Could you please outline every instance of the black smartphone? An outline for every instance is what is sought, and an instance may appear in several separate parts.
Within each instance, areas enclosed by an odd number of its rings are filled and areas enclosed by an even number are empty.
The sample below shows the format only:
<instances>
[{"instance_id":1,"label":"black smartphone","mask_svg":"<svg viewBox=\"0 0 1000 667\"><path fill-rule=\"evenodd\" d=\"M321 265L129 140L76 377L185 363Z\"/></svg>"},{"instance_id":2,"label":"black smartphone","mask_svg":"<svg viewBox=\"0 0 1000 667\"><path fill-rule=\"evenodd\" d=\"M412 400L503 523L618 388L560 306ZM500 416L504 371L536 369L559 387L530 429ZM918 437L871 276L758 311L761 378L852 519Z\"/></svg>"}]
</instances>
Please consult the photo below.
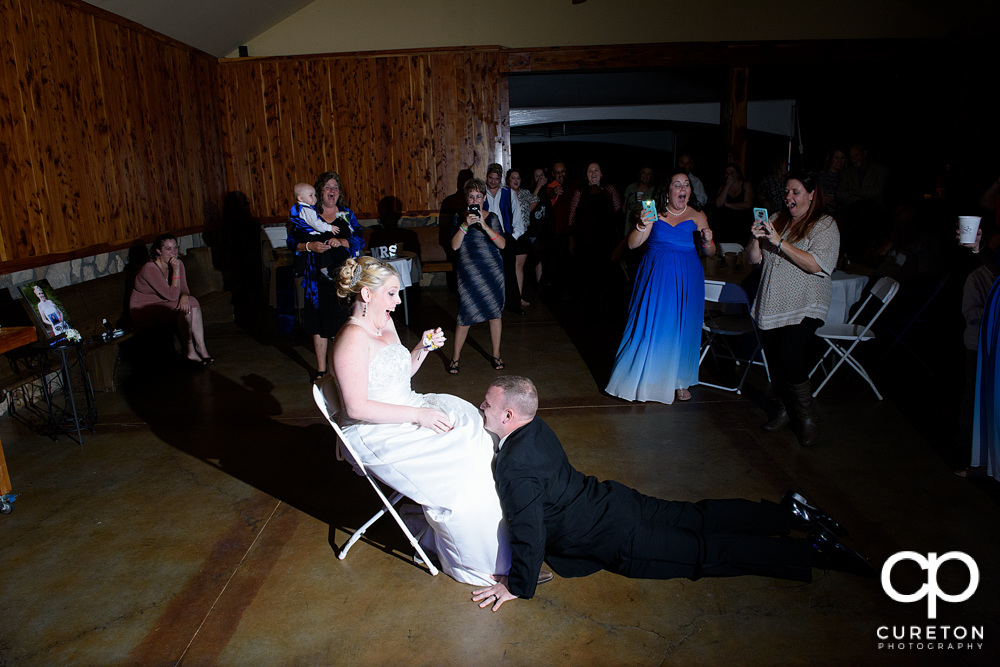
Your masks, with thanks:
<instances>
[{"instance_id":1,"label":"black smartphone","mask_svg":"<svg viewBox=\"0 0 1000 667\"><path fill-rule=\"evenodd\" d=\"M477 204L473 204L469 205L469 209L470 214L478 216L480 216L480 206Z\"/></svg>"}]
</instances>

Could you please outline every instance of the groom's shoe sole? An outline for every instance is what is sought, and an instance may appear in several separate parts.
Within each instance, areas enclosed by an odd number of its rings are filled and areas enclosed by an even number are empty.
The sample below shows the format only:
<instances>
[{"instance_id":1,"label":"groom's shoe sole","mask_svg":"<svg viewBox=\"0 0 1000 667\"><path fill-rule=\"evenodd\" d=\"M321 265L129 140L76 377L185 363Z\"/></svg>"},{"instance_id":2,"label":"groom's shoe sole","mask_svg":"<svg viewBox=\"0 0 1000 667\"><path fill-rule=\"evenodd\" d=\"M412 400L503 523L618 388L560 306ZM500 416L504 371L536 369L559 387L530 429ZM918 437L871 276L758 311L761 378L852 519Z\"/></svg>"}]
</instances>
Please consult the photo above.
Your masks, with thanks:
<instances>
[{"instance_id":1,"label":"groom's shoe sole","mask_svg":"<svg viewBox=\"0 0 1000 667\"><path fill-rule=\"evenodd\" d=\"M541 585L550 581L554 578L554 574L550 571L543 569L539 572L537 581L537 585Z\"/></svg>"}]
</instances>

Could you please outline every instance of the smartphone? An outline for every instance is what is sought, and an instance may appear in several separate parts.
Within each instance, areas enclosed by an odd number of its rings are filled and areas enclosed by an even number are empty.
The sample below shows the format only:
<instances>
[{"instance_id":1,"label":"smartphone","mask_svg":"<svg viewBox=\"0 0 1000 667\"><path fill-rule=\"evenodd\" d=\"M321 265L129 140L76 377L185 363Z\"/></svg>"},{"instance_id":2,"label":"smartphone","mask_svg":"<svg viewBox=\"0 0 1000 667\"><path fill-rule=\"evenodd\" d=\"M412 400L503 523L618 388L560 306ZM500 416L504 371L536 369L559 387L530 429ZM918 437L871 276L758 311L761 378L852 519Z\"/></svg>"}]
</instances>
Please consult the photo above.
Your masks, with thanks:
<instances>
[{"instance_id":1,"label":"smartphone","mask_svg":"<svg viewBox=\"0 0 1000 667\"><path fill-rule=\"evenodd\" d=\"M480 206L477 204L472 204L470 205L469 206L469 212L473 215L480 216Z\"/></svg>"},{"instance_id":2,"label":"smartphone","mask_svg":"<svg viewBox=\"0 0 1000 667\"><path fill-rule=\"evenodd\" d=\"M765 223L768 219L768 213L766 208L756 207L753 210L754 218L755 222L761 224Z\"/></svg>"},{"instance_id":3,"label":"smartphone","mask_svg":"<svg viewBox=\"0 0 1000 667\"><path fill-rule=\"evenodd\" d=\"M652 214L653 218L656 219L657 215L655 204L654 200L643 200L642 205L644 213L647 211Z\"/></svg>"}]
</instances>

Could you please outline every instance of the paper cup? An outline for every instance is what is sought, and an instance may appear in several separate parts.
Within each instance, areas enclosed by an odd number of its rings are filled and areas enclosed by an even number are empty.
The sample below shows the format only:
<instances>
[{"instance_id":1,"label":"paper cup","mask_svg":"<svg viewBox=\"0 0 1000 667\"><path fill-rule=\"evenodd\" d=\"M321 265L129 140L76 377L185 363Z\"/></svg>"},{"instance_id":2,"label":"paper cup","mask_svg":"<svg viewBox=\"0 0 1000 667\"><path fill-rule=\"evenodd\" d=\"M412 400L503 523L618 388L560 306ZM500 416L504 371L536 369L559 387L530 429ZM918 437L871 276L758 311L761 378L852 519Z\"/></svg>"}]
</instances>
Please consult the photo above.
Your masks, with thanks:
<instances>
[{"instance_id":1,"label":"paper cup","mask_svg":"<svg viewBox=\"0 0 1000 667\"><path fill-rule=\"evenodd\" d=\"M979 216L959 216L960 242L963 244L975 242L981 219Z\"/></svg>"}]
</instances>

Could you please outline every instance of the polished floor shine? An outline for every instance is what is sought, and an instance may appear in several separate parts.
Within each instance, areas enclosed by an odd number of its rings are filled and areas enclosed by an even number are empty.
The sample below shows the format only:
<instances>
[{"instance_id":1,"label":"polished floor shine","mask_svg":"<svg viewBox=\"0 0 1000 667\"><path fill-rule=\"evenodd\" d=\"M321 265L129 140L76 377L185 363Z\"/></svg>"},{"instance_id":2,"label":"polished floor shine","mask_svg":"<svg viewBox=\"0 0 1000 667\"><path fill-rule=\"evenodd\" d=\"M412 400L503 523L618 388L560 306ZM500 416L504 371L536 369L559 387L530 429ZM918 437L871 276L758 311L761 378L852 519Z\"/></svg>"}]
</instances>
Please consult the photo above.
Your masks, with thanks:
<instances>
[{"instance_id":1,"label":"polished floor shine","mask_svg":"<svg viewBox=\"0 0 1000 667\"><path fill-rule=\"evenodd\" d=\"M536 300L527 316L505 316L503 348L508 373L533 377L541 396L540 416L558 433L573 464L586 473L623 482L651 495L686 500L721 497L777 500L786 489L797 489L850 528L849 543L879 563L897 552L965 552L976 558L981 576L977 592L965 603L938 602L938 619L927 620L926 600L906 605L889 599L879 582L816 569L809 585L756 577L662 581L630 580L602 572L583 579L554 578L531 600L510 602L495 614L470 603L471 587L413 565L409 547L391 520L378 523L342 562L335 551L379 506L371 488L335 457L333 436L311 401L311 351L262 328L221 325L207 333L217 363L205 371L164 364L120 364L118 393L100 395L97 434L85 433L83 447L64 436L53 442L11 419L0 421L0 432L18 499L13 514L0 517L0 666L127 665L721 665L995 664L1000 651L1000 508L981 487L957 477L892 399L880 402L858 378L840 372L820 397L824 433L819 447L803 450L790 432L762 433L762 381L756 374L742 397L696 386L690 403L632 405L600 394L617 341L569 325ZM444 356L432 356L414 379L415 390L454 393L478 405L491 378L488 329L474 326L457 378L446 374ZM880 626L984 628L983 640L948 641L879 648ZM427 288L410 298L415 320L453 330L457 300L443 289ZM915 592L928 577L911 562L898 566L892 581L901 592ZM964 568L950 562L938 574L947 593L960 593L969 581Z\"/></svg>"}]
</instances>

